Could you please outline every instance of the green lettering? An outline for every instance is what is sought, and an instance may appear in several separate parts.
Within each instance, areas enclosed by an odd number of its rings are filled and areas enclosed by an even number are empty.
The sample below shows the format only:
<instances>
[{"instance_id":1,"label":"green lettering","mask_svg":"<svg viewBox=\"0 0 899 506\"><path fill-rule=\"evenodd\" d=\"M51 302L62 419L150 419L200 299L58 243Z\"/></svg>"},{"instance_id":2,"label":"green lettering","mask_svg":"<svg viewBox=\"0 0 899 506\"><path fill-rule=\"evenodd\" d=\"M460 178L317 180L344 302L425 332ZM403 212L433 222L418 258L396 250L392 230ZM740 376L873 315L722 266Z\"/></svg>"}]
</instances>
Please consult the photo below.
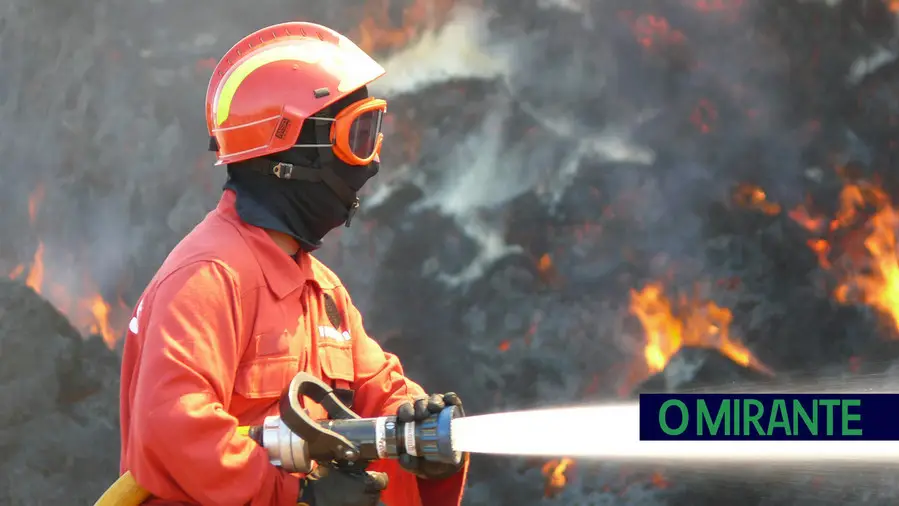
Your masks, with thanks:
<instances>
[{"instance_id":1,"label":"green lettering","mask_svg":"<svg viewBox=\"0 0 899 506\"><path fill-rule=\"evenodd\" d=\"M740 422L741 418L740 416L741 410L741 399L734 399L733 404L733 421L734 419L733 428L733 436L740 436L741 432L740 428L741 426Z\"/></svg>"},{"instance_id":2,"label":"green lettering","mask_svg":"<svg viewBox=\"0 0 899 506\"><path fill-rule=\"evenodd\" d=\"M767 429L767 436L772 436L775 429L782 429L787 437L792 436L792 433L786 406L785 400L781 399L775 399L773 402L772 412L769 421Z\"/></svg>"},{"instance_id":3,"label":"green lettering","mask_svg":"<svg viewBox=\"0 0 899 506\"><path fill-rule=\"evenodd\" d=\"M834 434L834 408L840 404L840 400L834 399L819 400L819 405L825 406L827 410L826 415L826 435L831 436Z\"/></svg>"},{"instance_id":4,"label":"green lettering","mask_svg":"<svg viewBox=\"0 0 899 506\"><path fill-rule=\"evenodd\" d=\"M688 428L689 418L687 407L681 400L672 399L664 402L660 408L659 413L659 423L662 430L666 435L673 436L681 435ZM666 417L667 409L673 406L677 407L681 412L681 423L676 429L672 429L667 423Z\"/></svg>"},{"instance_id":5,"label":"green lettering","mask_svg":"<svg viewBox=\"0 0 899 506\"><path fill-rule=\"evenodd\" d=\"M794 399L793 404L793 430L794 434L800 434L799 419L801 418L804 424L808 430L810 435L814 436L818 435L818 406L817 399L813 401L812 410L812 414L811 418L799 399Z\"/></svg>"},{"instance_id":6,"label":"green lettering","mask_svg":"<svg viewBox=\"0 0 899 506\"><path fill-rule=\"evenodd\" d=\"M702 437L704 427L708 426L709 435L716 436L723 422L725 436L730 434L730 422L731 404L729 399L723 400L716 414L714 421L712 421L710 412L706 403L703 399L697 399L697 405L698 421L697 428L697 435Z\"/></svg>"},{"instance_id":7,"label":"green lettering","mask_svg":"<svg viewBox=\"0 0 899 506\"><path fill-rule=\"evenodd\" d=\"M750 432L750 425L754 426L755 434L760 435L765 435L763 430L759 421L764 414L764 408L762 403L755 399L745 399L743 403L743 435L751 435L754 433ZM756 413L752 413L753 409L751 408L755 408Z\"/></svg>"},{"instance_id":8,"label":"green lettering","mask_svg":"<svg viewBox=\"0 0 899 506\"><path fill-rule=\"evenodd\" d=\"M846 436L862 436L862 429L849 429L849 421L861 421L861 414L849 414L849 407L861 407L861 400L857 399L846 399L841 402L842 412L842 428L841 435Z\"/></svg>"}]
</instances>

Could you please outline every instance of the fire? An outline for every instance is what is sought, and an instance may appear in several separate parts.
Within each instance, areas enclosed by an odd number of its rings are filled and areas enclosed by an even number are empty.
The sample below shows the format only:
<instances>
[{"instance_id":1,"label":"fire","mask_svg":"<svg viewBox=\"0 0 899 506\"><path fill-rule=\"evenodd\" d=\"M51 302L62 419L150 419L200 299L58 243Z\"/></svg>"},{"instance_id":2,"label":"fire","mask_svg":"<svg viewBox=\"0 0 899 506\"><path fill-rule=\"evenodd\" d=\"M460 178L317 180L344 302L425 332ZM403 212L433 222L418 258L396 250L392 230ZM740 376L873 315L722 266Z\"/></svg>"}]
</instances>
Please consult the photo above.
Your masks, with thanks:
<instances>
[{"instance_id":1,"label":"fire","mask_svg":"<svg viewBox=\"0 0 899 506\"><path fill-rule=\"evenodd\" d=\"M9 276L8 274L9 279L14 280L20 277L21 275L24 271L25 267L23 264L19 264L10 271Z\"/></svg>"},{"instance_id":2,"label":"fire","mask_svg":"<svg viewBox=\"0 0 899 506\"><path fill-rule=\"evenodd\" d=\"M729 336L729 327L732 320L732 313L728 309L720 307L709 301L704 302L681 295L675 308L665 295L663 285L659 283L650 283L640 291L631 290L630 312L640 320L646 335L646 344L644 350L645 363L651 373L661 372L674 354L683 346L715 348L738 364L771 375L772 371L765 366L744 346Z\"/></svg>"},{"instance_id":3,"label":"fire","mask_svg":"<svg viewBox=\"0 0 899 506\"><path fill-rule=\"evenodd\" d=\"M887 7L890 12L894 14L899 14L899 0L887 0Z\"/></svg>"},{"instance_id":4,"label":"fire","mask_svg":"<svg viewBox=\"0 0 899 506\"><path fill-rule=\"evenodd\" d=\"M544 283L552 284L559 281L559 274L549 254L543 254L539 259L537 265L537 274Z\"/></svg>"},{"instance_id":5,"label":"fire","mask_svg":"<svg viewBox=\"0 0 899 506\"><path fill-rule=\"evenodd\" d=\"M26 279L25 284L39 294L43 284L44 276L44 266L43 262L44 246L41 241L38 246L33 259L31 268Z\"/></svg>"},{"instance_id":6,"label":"fire","mask_svg":"<svg viewBox=\"0 0 899 506\"><path fill-rule=\"evenodd\" d=\"M757 210L767 215L771 216L778 215L781 211L781 205L769 201L765 192L758 186L742 183L735 189L733 197L734 201L740 206Z\"/></svg>"},{"instance_id":7,"label":"fire","mask_svg":"<svg viewBox=\"0 0 899 506\"><path fill-rule=\"evenodd\" d=\"M75 290L52 281L55 277L46 275L45 246L43 242L39 242L24 281L27 286L44 297L69 319L76 328L84 334L97 334L102 336L104 340L111 348L117 340L117 334L113 329L124 327L112 323L112 309L110 305L99 293L88 278ZM44 197L44 187L40 184L29 197L28 202L29 221L32 225L36 223L40 206ZM25 265L18 265L8 275L10 279L19 279L25 271ZM80 299L75 299L70 294L70 290L87 295ZM123 307L122 318L127 314L127 307Z\"/></svg>"},{"instance_id":8,"label":"fire","mask_svg":"<svg viewBox=\"0 0 899 506\"><path fill-rule=\"evenodd\" d=\"M790 215L807 229L822 236L808 241L808 245L815 251L822 268L834 273L838 279L838 284L833 293L834 298L841 303L848 304L859 302L871 306L889 318L893 327L899 332L899 254L896 235L899 228L899 211L885 191L876 184L866 181L855 181L844 184L839 196L839 207L832 220L819 217L811 218L812 214L803 207ZM840 248L834 248L835 242Z\"/></svg>"},{"instance_id":9,"label":"fire","mask_svg":"<svg viewBox=\"0 0 899 506\"><path fill-rule=\"evenodd\" d=\"M572 459L568 458L562 458L549 461L542 467L542 473L546 476L545 493L545 497L551 498L557 495L566 485L568 480L566 474L568 470L572 468L574 463Z\"/></svg>"},{"instance_id":10,"label":"fire","mask_svg":"<svg viewBox=\"0 0 899 506\"><path fill-rule=\"evenodd\" d=\"M392 18L391 13L397 9L396 2L389 0L372 0L365 3L362 22L358 26L356 33L351 34L351 39L355 41L360 48L369 53L394 51L403 47L429 29L435 29L442 25L448 18L449 14L458 2L454 0L415 0L409 5L402 9L402 21L399 27Z\"/></svg>"},{"instance_id":11,"label":"fire","mask_svg":"<svg viewBox=\"0 0 899 506\"><path fill-rule=\"evenodd\" d=\"M807 210L812 205L808 198L805 203L798 206L787 213L790 218L808 231L816 232L821 230L827 224L827 220L820 217L814 216Z\"/></svg>"},{"instance_id":12,"label":"fire","mask_svg":"<svg viewBox=\"0 0 899 506\"><path fill-rule=\"evenodd\" d=\"M36 251L24 283L37 293L43 296L71 321L74 326L85 335L100 335L110 347L114 346L118 336L114 329L122 327L112 323L112 307L91 285L89 281L84 283L79 292L91 294L79 299L74 299L70 294L70 290L64 286L50 282L45 279L44 244L40 242ZM24 271L24 266L19 266L8 276L12 279L17 279Z\"/></svg>"}]
</instances>

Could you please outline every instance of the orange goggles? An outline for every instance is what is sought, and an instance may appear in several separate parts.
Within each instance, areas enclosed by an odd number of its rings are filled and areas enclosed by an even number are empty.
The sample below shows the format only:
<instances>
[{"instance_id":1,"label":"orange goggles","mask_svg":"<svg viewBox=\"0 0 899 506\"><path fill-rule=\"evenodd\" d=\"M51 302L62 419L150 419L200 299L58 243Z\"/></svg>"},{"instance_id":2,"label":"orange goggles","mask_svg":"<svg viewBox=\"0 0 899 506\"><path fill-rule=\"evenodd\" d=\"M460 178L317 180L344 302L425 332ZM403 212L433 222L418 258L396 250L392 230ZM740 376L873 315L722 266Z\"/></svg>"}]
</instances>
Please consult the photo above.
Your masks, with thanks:
<instances>
[{"instance_id":1,"label":"orange goggles","mask_svg":"<svg viewBox=\"0 0 899 506\"><path fill-rule=\"evenodd\" d=\"M330 146L338 158L349 165L360 166L368 165L379 155L383 141L382 124L387 108L387 103L384 99L367 98L352 104L344 109L334 118L329 118L314 116L307 118L311 120L332 122L330 133L331 144L297 144L293 147L326 147Z\"/></svg>"}]
</instances>

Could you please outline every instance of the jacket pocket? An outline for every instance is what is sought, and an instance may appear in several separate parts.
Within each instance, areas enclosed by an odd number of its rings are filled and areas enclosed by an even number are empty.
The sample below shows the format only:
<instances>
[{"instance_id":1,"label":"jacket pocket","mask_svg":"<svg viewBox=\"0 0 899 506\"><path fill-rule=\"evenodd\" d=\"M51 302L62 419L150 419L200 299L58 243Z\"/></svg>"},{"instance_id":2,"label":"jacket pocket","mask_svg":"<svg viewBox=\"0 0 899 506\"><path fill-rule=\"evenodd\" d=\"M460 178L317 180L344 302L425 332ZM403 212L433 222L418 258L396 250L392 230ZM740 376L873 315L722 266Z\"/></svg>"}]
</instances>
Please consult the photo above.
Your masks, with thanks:
<instances>
[{"instance_id":1,"label":"jacket pocket","mask_svg":"<svg viewBox=\"0 0 899 506\"><path fill-rule=\"evenodd\" d=\"M283 356L289 354L293 337L285 331L281 332L273 332L256 335L250 345L256 357L279 356Z\"/></svg>"},{"instance_id":2,"label":"jacket pocket","mask_svg":"<svg viewBox=\"0 0 899 506\"><path fill-rule=\"evenodd\" d=\"M240 364L235 379L234 392L243 397L249 399L275 398L280 396L297 373L299 369L299 358L294 356L284 356L258 357Z\"/></svg>"},{"instance_id":3,"label":"jacket pocket","mask_svg":"<svg viewBox=\"0 0 899 506\"><path fill-rule=\"evenodd\" d=\"M355 372L353 350L351 343L341 344L340 345L320 341L318 346L319 360L321 365L322 373L325 377L331 380L343 381L349 384L353 383L355 379Z\"/></svg>"}]
</instances>

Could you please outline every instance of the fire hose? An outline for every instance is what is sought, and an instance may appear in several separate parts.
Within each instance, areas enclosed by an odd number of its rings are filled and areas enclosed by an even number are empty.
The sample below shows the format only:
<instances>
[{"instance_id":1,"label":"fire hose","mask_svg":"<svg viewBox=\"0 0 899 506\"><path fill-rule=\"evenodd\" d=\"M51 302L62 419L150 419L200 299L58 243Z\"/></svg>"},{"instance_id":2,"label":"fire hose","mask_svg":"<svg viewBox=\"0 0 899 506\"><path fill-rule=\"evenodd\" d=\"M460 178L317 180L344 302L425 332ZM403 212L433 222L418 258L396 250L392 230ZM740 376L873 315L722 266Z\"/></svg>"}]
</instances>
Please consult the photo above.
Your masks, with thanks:
<instances>
[{"instance_id":1,"label":"fire hose","mask_svg":"<svg viewBox=\"0 0 899 506\"><path fill-rule=\"evenodd\" d=\"M267 451L271 463L291 473L308 473L317 465L327 466L342 470L362 470L373 461L383 459L396 459L405 454L424 458L430 461L458 464L463 454L454 448L452 433L453 420L458 414L455 406L450 406L421 422L399 422L395 416L362 418L339 400L332 388L317 378L306 373L299 373L293 379L279 402L279 415L266 417L261 425L238 428L240 432L248 436ZM137 506L152 495L139 485L131 473L126 471L100 498L94 506ZM327 420L313 420L300 402L304 397L321 405L329 415Z\"/></svg>"}]
</instances>

